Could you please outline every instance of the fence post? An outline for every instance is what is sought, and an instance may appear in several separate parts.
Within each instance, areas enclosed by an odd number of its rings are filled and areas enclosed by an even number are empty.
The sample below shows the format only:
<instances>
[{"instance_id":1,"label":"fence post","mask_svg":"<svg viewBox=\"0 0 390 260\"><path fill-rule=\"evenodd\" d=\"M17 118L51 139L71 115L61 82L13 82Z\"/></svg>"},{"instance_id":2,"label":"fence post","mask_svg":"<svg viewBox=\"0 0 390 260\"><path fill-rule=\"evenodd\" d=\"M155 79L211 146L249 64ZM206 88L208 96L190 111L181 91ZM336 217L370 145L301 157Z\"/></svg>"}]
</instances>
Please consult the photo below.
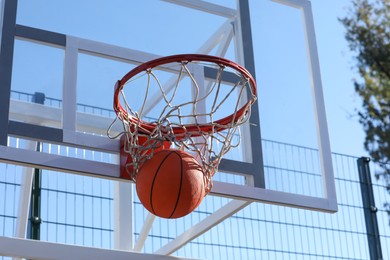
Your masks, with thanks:
<instances>
[{"instance_id":1,"label":"fence post","mask_svg":"<svg viewBox=\"0 0 390 260\"><path fill-rule=\"evenodd\" d=\"M375 205L374 195L373 190L370 170L369 166L370 158L364 157L360 157L357 161L359 176L361 191L363 206L365 220L367 233L368 245L369 247L370 259L383 259L378 225L377 218L376 214L378 210Z\"/></svg>"},{"instance_id":2,"label":"fence post","mask_svg":"<svg viewBox=\"0 0 390 260\"><path fill-rule=\"evenodd\" d=\"M38 168L34 168L34 172L31 195L31 216L30 237L31 239L40 240L41 213L41 174L42 170ZM31 102L39 104L44 104L45 98L45 93L35 92ZM41 152L41 143L37 141L37 152Z\"/></svg>"}]
</instances>

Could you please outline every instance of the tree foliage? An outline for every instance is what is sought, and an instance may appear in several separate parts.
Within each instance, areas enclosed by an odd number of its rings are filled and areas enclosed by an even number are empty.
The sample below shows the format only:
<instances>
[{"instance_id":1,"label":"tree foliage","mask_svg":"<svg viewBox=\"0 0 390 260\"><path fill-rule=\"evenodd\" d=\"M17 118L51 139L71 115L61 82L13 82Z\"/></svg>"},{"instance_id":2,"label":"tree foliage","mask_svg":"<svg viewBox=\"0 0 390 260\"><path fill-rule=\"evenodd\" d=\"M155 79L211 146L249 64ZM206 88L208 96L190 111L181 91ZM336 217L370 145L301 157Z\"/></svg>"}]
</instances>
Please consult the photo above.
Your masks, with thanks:
<instances>
[{"instance_id":1,"label":"tree foliage","mask_svg":"<svg viewBox=\"0 0 390 260\"><path fill-rule=\"evenodd\" d=\"M349 44L350 49L354 52L356 59L356 65L360 78L355 80L354 84L356 92L362 99L363 107L358 110L359 120L363 127L366 134L364 145L366 150L368 151L373 161L379 163L382 169L381 173L377 173L377 177L382 178L386 181L389 192L390 190L390 0L354 0L347 16L341 20L346 29L346 38Z\"/></svg>"}]
</instances>

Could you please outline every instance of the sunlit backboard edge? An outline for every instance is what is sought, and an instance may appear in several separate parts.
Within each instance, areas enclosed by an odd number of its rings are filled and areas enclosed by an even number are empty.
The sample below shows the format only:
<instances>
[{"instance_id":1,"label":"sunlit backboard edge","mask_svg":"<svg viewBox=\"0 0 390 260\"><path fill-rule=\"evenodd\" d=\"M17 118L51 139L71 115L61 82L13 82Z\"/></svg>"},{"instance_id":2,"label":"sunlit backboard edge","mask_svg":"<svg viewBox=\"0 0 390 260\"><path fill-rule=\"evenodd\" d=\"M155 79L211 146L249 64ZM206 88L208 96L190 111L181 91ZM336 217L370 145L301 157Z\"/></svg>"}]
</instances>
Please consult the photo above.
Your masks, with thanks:
<instances>
[{"instance_id":1,"label":"sunlit backboard edge","mask_svg":"<svg viewBox=\"0 0 390 260\"><path fill-rule=\"evenodd\" d=\"M127 181L119 178L119 164L114 164L101 162L89 161L82 159L38 152L30 150L26 150L10 147L0 146L0 162L9 163L19 165L56 171L65 172L109 179ZM265 189L244 185L233 184L214 181L214 185L211 194L234 199L276 204L281 205L302 208L327 212L333 212L337 210L337 202L322 198L318 198Z\"/></svg>"}]
</instances>

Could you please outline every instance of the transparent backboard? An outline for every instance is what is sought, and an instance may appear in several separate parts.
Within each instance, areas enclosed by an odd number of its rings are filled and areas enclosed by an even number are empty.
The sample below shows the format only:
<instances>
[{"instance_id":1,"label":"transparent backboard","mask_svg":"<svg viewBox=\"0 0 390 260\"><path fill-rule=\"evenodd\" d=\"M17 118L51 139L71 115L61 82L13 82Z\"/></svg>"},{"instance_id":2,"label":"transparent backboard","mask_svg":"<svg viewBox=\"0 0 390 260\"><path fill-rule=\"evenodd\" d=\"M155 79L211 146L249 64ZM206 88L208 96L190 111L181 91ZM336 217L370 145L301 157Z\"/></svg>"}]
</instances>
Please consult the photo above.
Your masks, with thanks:
<instances>
[{"instance_id":1,"label":"transparent backboard","mask_svg":"<svg viewBox=\"0 0 390 260\"><path fill-rule=\"evenodd\" d=\"M117 1L113 2L97 1L92 4L78 1L20 0L17 4L4 0L1 46L0 108L0 158L2 162L119 180L119 139L107 138L107 129L116 117L113 108L114 83L138 64L163 56L186 53L201 53L224 57L244 66L256 77L258 90L258 100L253 107L250 122L242 127L240 133L241 143L225 156L214 179L213 195L252 202L262 202L330 212L338 211L318 58L310 2L303 0L249 1ZM137 102L137 94L145 90L141 83L137 89L126 90L130 102ZM160 112L158 104L151 107L147 116L153 117ZM37 152L36 146L28 145L31 141L40 142L43 148ZM121 133L121 124L114 124L114 133ZM206 88L208 69L203 67L203 75ZM162 100L156 90L155 101Z\"/></svg>"}]
</instances>

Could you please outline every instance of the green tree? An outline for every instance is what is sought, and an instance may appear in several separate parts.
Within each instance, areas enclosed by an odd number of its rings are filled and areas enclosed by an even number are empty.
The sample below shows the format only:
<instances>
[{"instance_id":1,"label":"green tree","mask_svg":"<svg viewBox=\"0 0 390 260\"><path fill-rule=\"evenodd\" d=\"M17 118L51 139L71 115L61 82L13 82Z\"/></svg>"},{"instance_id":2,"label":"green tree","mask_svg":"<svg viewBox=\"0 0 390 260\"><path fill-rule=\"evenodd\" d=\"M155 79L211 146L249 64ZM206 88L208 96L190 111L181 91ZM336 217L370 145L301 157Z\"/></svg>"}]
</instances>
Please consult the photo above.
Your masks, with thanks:
<instances>
[{"instance_id":1,"label":"green tree","mask_svg":"<svg viewBox=\"0 0 390 260\"><path fill-rule=\"evenodd\" d=\"M390 192L390 0L354 0L350 9L346 17L340 20L346 28L346 38L353 53L355 54L357 70L360 76L354 83L356 92L362 99L362 108L358 110L359 120L365 131L366 135L364 144L365 148L369 153L373 161L377 163L381 166L381 172L377 173L377 177L382 179L386 182L388 191Z\"/></svg>"}]
</instances>

